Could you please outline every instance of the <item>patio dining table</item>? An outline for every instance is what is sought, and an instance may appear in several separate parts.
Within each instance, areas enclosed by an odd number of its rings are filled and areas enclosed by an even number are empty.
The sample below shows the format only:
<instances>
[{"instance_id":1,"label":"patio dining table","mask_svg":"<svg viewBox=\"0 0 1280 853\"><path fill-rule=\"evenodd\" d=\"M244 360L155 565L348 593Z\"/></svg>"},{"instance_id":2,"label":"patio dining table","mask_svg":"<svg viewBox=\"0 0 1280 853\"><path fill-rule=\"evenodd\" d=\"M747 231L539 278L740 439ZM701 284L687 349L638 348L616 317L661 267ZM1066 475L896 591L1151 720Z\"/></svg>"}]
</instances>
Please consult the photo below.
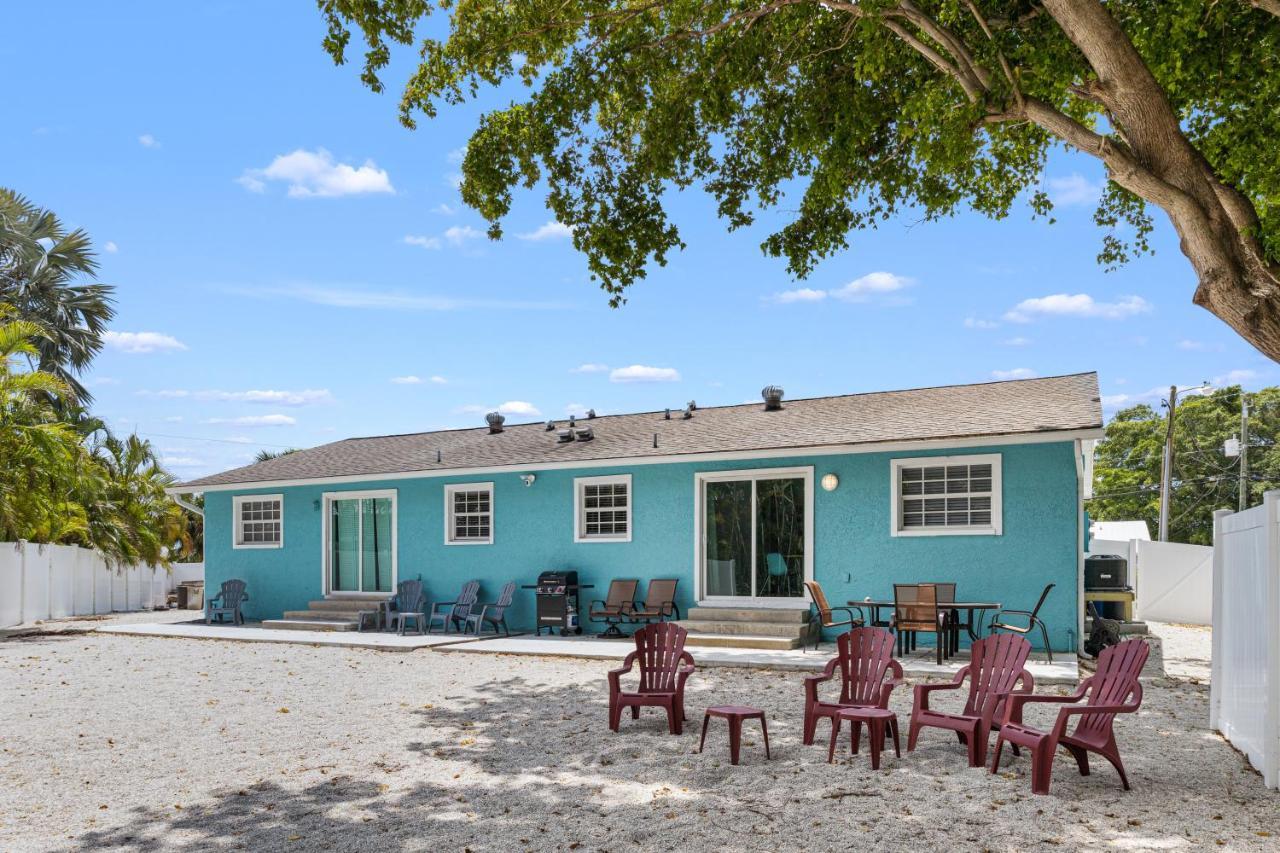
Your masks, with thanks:
<instances>
[{"instance_id":1,"label":"patio dining table","mask_svg":"<svg viewBox=\"0 0 1280 853\"><path fill-rule=\"evenodd\" d=\"M956 611L968 611L968 617L965 627L972 641L979 639L980 635L975 628L979 628L986 611L999 611L1002 606L1000 602L984 601L957 601L955 602L938 602L938 608ZM847 605L858 607L868 612L869 625L881 624L880 611L883 607L891 611L896 607L894 600L849 600Z\"/></svg>"}]
</instances>

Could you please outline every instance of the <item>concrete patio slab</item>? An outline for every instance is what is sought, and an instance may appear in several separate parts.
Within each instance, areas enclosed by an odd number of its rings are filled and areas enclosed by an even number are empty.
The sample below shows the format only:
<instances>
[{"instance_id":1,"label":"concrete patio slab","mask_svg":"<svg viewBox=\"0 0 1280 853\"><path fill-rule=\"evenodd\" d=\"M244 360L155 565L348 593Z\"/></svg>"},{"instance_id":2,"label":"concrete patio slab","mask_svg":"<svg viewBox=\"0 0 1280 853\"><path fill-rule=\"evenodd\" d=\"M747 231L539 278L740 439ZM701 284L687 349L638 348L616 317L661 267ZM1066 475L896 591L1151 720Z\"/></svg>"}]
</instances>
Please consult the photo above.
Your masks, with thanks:
<instances>
[{"instance_id":1,"label":"concrete patio slab","mask_svg":"<svg viewBox=\"0 0 1280 853\"><path fill-rule=\"evenodd\" d=\"M524 636L508 638L492 638L439 648L440 652L538 655L603 660L621 660L635 647L630 639L602 639L598 637ZM834 644L825 644L816 651L712 648L689 649L700 665L749 667L803 671L820 671L834 654ZM907 678L946 678L953 675L969 661L962 650L961 655L939 666L930 654L916 653L900 659ZM1060 655L1052 665L1042 659L1033 659L1027 666L1038 684L1076 684L1079 678L1079 670L1075 656Z\"/></svg>"},{"instance_id":2,"label":"concrete patio slab","mask_svg":"<svg viewBox=\"0 0 1280 853\"><path fill-rule=\"evenodd\" d=\"M153 623L107 625L97 629L98 633L136 636L295 644L403 652L455 644L465 644L478 641L473 637L466 637L455 634L406 634L402 636L393 633L290 630L263 628L257 623L247 623L241 626L225 625L206 625L201 621L171 624Z\"/></svg>"}]
</instances>

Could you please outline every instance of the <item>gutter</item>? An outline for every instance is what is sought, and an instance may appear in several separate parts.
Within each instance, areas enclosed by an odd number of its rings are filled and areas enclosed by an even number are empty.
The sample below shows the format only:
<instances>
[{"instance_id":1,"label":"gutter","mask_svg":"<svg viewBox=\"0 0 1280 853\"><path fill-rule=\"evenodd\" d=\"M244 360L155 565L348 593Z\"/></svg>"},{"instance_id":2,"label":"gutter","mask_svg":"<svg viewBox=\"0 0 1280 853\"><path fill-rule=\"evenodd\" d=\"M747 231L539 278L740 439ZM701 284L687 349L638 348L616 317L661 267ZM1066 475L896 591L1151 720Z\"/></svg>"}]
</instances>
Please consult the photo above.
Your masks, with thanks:
<instances>
[{"instance_id":1,"label":"gutter","mask_svg":"<svg viewBox=\"0 0 1280 853\"><path fill-rule=\"evenodd\" d=\"M165 490L169 495L304 486L317 486L406 479L424 479L589 468L613 468L660 464L741 461L811 456L851 455L869 453L1064 442L1075 442L1079 466L1079 440L1101 438L1104 434L1102 426L1065 430L1044 430L1021 433L991 434L922 439L868 441L854 444L779 447L740 451L691 452L666 455L629 456L542 462L532 461L485 466L428 469L416 471L370 473L210 484L191 483L179 484Z\"/></svg>"},{"instance_id":2,"label":"gutter","mask_svg":"<svg viewBox=\"0 0 1280 853\"><path fill-rule=\"evenodd\" d=\"M197 515L203 520L204 518L204 510L183 498L181 493L175 493L166 491L174 502L183 508Z\"/></svg>"}]
</instances>

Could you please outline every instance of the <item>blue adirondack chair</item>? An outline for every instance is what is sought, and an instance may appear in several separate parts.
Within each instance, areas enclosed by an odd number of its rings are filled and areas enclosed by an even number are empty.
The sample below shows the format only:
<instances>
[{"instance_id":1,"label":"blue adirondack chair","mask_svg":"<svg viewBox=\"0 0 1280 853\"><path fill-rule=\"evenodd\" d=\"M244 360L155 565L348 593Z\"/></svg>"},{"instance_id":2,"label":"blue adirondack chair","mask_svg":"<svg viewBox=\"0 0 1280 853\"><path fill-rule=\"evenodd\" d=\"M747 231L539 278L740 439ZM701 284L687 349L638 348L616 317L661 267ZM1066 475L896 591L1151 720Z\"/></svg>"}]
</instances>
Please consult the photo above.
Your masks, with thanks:
<instances>
[{"instance_id":1,"label":"blue adirondack chair","mask_svg":"<svg viewBox=\"0 0 1280 853\"><path fill-rule=\"evenodd\" d=\"M465 619L464 626L464 633L474 630L476 637L480 635L485 624L493 625L493 630L496 636L500 625L506 636L510 636L508 627L505 621L505 610L512 604L516 587L516 582L509 582L502 589L497 601L489 604L478 605L478 610L474 607Z\"/></svg>"},{"instance_id":2,"label":"blue adirondack chair","mask_svg":"<svg viewBox=\"0 0 1280 853\"><path fill-rule=\"evenodd\" d=\"M426 632L431 634L438 621L441 625L444 633L448 633L449 625L454 625L460 630L478 599L480 583L477 579L465 583L456 601L434 603L428 617Z\"/></svg>"},{"instance_id":3,"label":"blue adirondack chair","mask_svg":"<svg viewBox=\"0 0 1280 853\"><path fill-rule=\"evenodd\" d=\"M246 582L236 579L232 579L223 582L218 593L206 601L205 612L205 620L207 625L212 623L215 616L221 624L223 615L231 617L232 624L243 625L244 619L241 610L242 602L247 601L249 597L246 592Z\"/></svg>"},{"instance_id":4,"label":"blue adirondack chair","mask_svg":"<svg viewBox=\"0 0 1280 853\"><path fill-rule=\"evenodd\" d=\"M389 628L403 635L409 622L413 623L416 630L421 634L423 630L423 622L426 599L423 582L419 580L404 580L397 583L397 595L390 600L387 618Z\"/></svg>"}]
</instances>

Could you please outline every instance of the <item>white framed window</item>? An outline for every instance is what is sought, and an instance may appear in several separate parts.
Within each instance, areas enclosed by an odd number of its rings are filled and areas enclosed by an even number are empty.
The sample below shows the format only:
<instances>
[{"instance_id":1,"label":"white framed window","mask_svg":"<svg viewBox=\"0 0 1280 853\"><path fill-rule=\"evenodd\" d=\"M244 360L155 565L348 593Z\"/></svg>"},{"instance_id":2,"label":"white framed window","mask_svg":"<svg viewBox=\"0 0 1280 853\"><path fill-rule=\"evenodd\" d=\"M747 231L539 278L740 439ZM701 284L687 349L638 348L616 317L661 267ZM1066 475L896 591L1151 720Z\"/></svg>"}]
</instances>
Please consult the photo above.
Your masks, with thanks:
<instances>
[{"instance_id":1,"label":"white framed window","mask_svg":"<svg viewBox=\"0 0 1280 853\"><path fill-rule=\"evenodd\" d=\"M1002 535L1002 482L1001 457L998 453L962 456L944 456L891 460L892 496L892 536L943 535Z\"/></svg>"},{"instance_id":2,"label":"white framed window","mask_svg":"<svg viewBox=\"0 0 1280 853\"><path fill-rule=\"evenodd\" d=\"M575 529L574 542L630 542L632 537L632 479L630 474L595 477L574 478Z\"/></svg>"},{"instance_id":3,"label":"white framed window","mask_svg":"<svg viewBox=\"0 0 1280 853\"><path fill-rule=\"evenodd\" d=\"M233 548L283 548L283 495L279 494L245 495L233 496Z\"/></svg>"},{"instance_id":4,"label":"white framed window","mask_svg":"<svg viewBox=\"0 0 1280 853\"><path fill-rule=\"evenodd\" d=\"M450 545L493 544L493 482L483 483L453 484L445 487L445 543Z\"/></svg>"}]
</instances>

